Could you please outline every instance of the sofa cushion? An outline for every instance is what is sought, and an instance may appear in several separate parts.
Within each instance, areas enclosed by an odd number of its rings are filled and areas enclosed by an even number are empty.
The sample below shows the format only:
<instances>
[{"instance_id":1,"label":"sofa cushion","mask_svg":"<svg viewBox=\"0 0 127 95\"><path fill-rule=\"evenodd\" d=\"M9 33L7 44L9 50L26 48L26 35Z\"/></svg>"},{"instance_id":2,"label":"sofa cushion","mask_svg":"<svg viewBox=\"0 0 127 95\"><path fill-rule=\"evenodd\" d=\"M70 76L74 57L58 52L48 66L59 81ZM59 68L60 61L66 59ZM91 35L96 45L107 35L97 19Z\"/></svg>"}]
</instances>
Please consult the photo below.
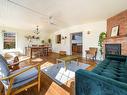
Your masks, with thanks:
<instances>
[{"instance_id":1,"label":"sofa cushion","mask_svg":"<svg viewBox=\"0 0 127 95\"><path fill-rule=\"evenodd\" d=\"M127 78L125 77L119 77L115 80L117 80L121 82L127 83Z\"/></svg>"},{"instance_id":2,"label":"sofa cushion","mask_svg":"<svg viewBox=\"0 0 127 95\"><path fill-rule=\"evenodd\" d=\"M20 82L25 81L36 76L37 76L38 72L39 71L35 68L33 68L15 77L14 84L16 84ZM25 67L21 69L11 72L10 75L17 73L25 69L29 68L29 66L27 67Z\"/></svg>"},{"instance_id":3,"label":"sofa cushion","mask_svg":"<svg viewBox=\"0 0 127 95\"><path fill-rule=\"evenodd\" d=\"M110 54L106 55L106 58L110 60L120 61L121 62L125 62L126 60L126 58L127 56L121 55L115 55Z\"/></svg>"},{"instance_id":4,"label":"sofa cushion","mask_svg":"<svg viewBox=\"0 0 127 95\"><path fill-rule=\"evenodd\" d=\"M105 69L104 72L113 73L111 74L116 74L119 73L115 70L111 69Z\"/></svg>"},{"instance_id":5,"label":"sofa cushion","mask_svg":"<svg viewBox=\"0 0 127 95\"><path fill-rule=\"evenodd\" d=\"M125 66L126 68L127 66L127 59L126 57Z\"/></svg>"},{"instance_id":6,"label":"sofa cushion","mask_svg":"<svg viewBox=\"0 0 127 95\"><path fill-rule=\"evenodd\" d=\"M117 75L109 72L102 72L101 75L109 78L116 79L117 77Z\"/></svg>"},{"instance_id":7,"label":"sofa cushion","mask_svg":"<svg viewBox=\"0 0 127 95\"><path fill-rule=\"evenodd\" d=\"M12 88L16 88L24 85L32 81L38 77L36 76L33 77L28 79L24 81L23 81L13 84Z\"/></svg>"}]
</instances>

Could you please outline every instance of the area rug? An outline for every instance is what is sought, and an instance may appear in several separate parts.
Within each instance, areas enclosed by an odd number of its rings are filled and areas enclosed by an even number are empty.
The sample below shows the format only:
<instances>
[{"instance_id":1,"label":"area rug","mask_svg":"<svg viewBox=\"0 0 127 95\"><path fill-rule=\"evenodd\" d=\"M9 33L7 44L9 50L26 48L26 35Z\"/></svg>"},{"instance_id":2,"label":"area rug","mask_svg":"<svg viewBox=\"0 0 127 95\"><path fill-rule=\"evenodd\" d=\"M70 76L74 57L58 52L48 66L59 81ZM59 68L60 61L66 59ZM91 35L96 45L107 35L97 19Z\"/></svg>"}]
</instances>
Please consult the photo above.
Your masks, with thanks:
<instances>
[{"instance_id":1,"label":"area rug","mask_svg":"<svg viewBox=\"0 0 127 95\"><path fill-rule=\"evenodd\" d=\"M64 65L63 63L55 64L51 66L43 67L41 67L42 72L43 72L56 82L60 85L64 84L71 79L75 77L75 72L80 69L85 69L91 65L87 64L77 65L78 64L74 61L72 62L71 63L67 65L67 70L65 70Z\"/></svg>"}]
</instances>

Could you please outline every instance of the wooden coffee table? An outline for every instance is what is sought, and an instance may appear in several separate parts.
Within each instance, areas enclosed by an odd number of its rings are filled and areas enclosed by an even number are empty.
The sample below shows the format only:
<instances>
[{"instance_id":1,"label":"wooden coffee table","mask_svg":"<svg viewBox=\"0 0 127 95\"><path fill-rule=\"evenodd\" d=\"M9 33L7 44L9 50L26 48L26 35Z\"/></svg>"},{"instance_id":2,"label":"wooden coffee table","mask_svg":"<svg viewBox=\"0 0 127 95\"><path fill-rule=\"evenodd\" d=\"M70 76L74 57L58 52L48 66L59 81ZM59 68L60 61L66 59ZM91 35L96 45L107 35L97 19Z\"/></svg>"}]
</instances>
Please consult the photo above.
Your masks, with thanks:
<instances>
[{"instance_id":1,"label":"wooden coffee table","mask_svg":"<svg viewBox=\"0 0 127 95\"><path fill-rule=\"evenodd\" d=\"M79 56L75 56L71 55L72 56L68 56L56 59L57 64L59 64L59 62L63 62L64 64L65 70L67 70L67 63L73 61L77 61L77 65L79 65L78 58L79 60ZM58 68L58 67L57 66L57 68Z\"/></svg>"}]
</instances>

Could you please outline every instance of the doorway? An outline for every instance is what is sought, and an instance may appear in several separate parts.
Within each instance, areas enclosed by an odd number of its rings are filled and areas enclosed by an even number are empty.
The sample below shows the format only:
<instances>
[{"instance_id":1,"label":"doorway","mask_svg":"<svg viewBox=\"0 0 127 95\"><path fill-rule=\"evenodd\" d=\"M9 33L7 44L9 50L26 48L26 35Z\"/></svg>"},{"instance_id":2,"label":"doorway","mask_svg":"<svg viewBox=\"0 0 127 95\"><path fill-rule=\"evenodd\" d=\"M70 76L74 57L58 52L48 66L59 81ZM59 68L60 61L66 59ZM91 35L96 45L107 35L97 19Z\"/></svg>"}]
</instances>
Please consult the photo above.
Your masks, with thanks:
<instances>
[{"instance_id":1,"label":"doorway","mask_svg":"<svg viewBox=\"0 0 127 95\"><path fill-rule=\"evenodd\" d=\"M82 43L82 32L77 32L79 33L72 33L71 36L71 54L74 55L78 55L82 56L83 51L82 53L82 46L83 48Z\"/></svg>"}]
</instances>

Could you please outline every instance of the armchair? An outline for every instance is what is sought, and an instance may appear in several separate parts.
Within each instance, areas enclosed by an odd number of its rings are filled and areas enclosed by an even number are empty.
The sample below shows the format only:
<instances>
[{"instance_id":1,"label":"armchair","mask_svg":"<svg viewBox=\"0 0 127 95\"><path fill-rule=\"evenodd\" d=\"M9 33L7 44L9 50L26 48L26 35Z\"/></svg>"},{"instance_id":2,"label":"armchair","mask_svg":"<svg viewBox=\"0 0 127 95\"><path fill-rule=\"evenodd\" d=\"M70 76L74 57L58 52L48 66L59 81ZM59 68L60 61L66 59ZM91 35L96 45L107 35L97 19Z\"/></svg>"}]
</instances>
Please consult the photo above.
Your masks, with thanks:
<instances>
[{"instance_id":1,"label":"armchair","mask_svg":"<svg viewBox=\"0 0 127 95\"><path fill-rule=\"evenodd\" d=\"M96 60L97 48L93 47L90 47L89 50L86 50L86 61L88 57L89 58L91 59L92 57L93 61L95 59Z\"/></svg>"},{"instance_id":2,"label":"armchair","mask_svg":"<svg viewBox=\"0 0 127 95\"><path fill-rule=\"evenodd\" d=\"M12 72L10 72L8 67L7 62L1 54L0 57L0 80L2 83L4 87L5 91L5 95L14 95L20 92L33 86L38 85L38 91L40 91L40 64L38 64L30 66L25 67Z\"/></svg>"}]
</instances>

